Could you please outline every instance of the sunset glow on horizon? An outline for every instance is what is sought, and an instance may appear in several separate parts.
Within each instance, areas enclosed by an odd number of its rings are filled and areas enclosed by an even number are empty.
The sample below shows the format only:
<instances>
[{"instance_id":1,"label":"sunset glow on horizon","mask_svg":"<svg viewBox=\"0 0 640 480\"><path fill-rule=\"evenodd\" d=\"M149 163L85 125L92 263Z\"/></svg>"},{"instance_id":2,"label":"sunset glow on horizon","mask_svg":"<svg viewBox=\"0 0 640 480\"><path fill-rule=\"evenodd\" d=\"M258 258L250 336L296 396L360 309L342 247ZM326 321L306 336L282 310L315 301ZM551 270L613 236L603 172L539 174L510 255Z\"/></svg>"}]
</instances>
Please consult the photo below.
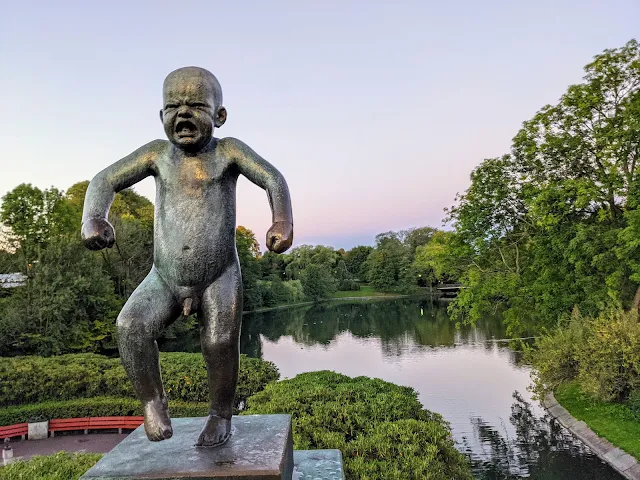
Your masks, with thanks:
<instances>
[{"instance_id":1,"label":"sunset glow on horizon","mask_svg":"<svg viewBox=\"0 0 640 480\"><path fill-rule=\"evenodd\" d=\"M96 173L151 140L165 137L158 117L164 76L179 66L195 65L210 69L221 82L229 121L214 135L238 137L283 172L291 190L295 229L295 244L324 244L347 249L359 244L373 244L376 233L429 225L442 228L443 209L454 204L456 194L468 188L470 173L483 159L508 154L511 140L522 124L546 104L555 103L570 84L581 82L583 66L604 49L619 47L638 34L639 3L632 0L605 2L543 1L527 4L502 1L445 3L416 1L397 3L326 2L314 5L288 1L245 5L187 1L160 9L152 2L91 4L71 2L12 5L0 21L3 50L2 58L7 68L0 79L4 115L0 118L1 196L21 183L64 189L79 181L91 179ZM239 181L237 223L253 230L262 247L271 216L265 192L243 179ZM154 179L146 179L134 190L154 200ZM612 17L610 11L627 12Z\"/></svg>"}]
</instances>

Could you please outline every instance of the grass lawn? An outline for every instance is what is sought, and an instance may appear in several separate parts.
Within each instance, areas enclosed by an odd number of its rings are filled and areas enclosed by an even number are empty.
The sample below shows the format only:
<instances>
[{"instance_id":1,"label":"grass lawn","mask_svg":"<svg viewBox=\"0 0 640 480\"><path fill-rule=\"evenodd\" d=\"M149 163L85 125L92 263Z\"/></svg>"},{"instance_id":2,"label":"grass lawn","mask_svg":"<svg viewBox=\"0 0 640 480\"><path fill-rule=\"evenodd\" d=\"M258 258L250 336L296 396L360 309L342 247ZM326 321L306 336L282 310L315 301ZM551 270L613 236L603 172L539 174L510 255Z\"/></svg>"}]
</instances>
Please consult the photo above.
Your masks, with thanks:
<instances>
[{"instance_id":1,"label":"grass lawn","mask_svg":"<svg viewBox=\"0 0 640 480\"><path fill-rule=\"evenodd\" d=\"M554 393L555 399L576 418L583 421L598 435L605 438L618 447L640 460L640 419L626 405L600 402L592 399L583 394L575 381L558 388Z\"/></svg>"},{"instance_id":2,"label":"grass lawn","mask_svg":"<svg viewBox=\"0 0 640 480\"><path fill-rule=\"evenodd\" d=\"M382 296L388 296L389 294L374 291L373 287L369 285L361 285L360 290L356 291L340 291L336 292L333 296L334 298L357 297Z\"/></svg>"}]
</instances>

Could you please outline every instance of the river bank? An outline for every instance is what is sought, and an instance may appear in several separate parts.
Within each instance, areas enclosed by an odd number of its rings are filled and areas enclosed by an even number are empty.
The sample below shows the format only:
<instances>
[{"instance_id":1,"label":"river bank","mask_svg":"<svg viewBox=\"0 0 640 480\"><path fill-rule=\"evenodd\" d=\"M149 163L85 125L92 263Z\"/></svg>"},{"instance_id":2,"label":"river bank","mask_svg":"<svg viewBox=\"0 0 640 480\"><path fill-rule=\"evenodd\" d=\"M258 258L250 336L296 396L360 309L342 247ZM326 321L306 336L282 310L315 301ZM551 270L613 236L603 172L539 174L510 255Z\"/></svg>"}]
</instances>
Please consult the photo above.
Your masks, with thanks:
<instances>
[{"instance_id":1,"label":"river bank","mask_svg":"<svg viewBox=\"0 0 640 480\"><path fill-rule=\"evenodd\" d=\"M357 301L361 301L366 302L382 300L394 300L406 298L414 298L416 299L427 298L431 295L421 293L412 295L404 294L384 294L364 296L347 296L331 298L315 302L311 301L279 305L272 307L267 307L251 310L243 311L243 314L260 313L287 309L296 307L309 306L332 302Z\"/></svg>"},{"instance_id":2,"label":"river bank","mask_svg":"<svg viewBox=\"0 0 640 480\"><path fill-rule=\"evenodd\" d=\"M590 428L592 426L597 429L600 434L616 440L617 444L621 444L637 455L636 447L640 446L640 441L633 431L633 425L620 425L625 420L616 415L607 415L607 411L600 408L589 408L580 397L577 385L569 385L560 390L560 397L571 410L567 410L556 398L551 392L542 403L549 413L563 426L584 443L602 460L607 463L627 479L634 480L640 480L640 464L635 457L599 435ZM636 429L640 429L640 422L634 422Z\"/></svg>"}]
</instances>

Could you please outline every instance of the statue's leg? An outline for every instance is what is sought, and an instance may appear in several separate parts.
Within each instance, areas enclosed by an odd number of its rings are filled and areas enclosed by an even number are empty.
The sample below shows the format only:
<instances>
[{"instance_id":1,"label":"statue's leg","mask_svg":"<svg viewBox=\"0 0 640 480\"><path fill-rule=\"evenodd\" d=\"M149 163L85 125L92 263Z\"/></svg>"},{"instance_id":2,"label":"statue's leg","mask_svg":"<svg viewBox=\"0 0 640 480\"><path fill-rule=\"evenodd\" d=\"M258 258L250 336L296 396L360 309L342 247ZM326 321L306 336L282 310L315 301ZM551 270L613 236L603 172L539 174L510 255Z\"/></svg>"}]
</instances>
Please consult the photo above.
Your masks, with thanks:
<instances>
[{"instance_id":1,"label":"statue's leg","mask_svg":"<svg viewBox=\"0 0 640 480\"><path fill-rule=\"evenodd\" d=\"M242 303L242 283L239 265L236 260L219 278L204 291L199 315L202 351L206 363L211 401L208 420L197 442L197 446L218 446L227 441L230 435L239 363L239 341L241 325Z\"/></svg>"},{"instance_id":2,"label":"statue's leg","mask_svg":"<svg viewBox=\"0 0 640 480\"><path fill-rule=\"evenodd\" d=\"M149 439L155 441L166 439L172 437L172 430L168 413L168 402L162 385L159 361L159 354L156 341L163 328L179 316L179 306L169 288L153 267L150 272L129 298L119 315L117 321L117 330L118 344L122 363L133 385L136 394L143 404L145 430Z\"/></svg>"}]
</instances>

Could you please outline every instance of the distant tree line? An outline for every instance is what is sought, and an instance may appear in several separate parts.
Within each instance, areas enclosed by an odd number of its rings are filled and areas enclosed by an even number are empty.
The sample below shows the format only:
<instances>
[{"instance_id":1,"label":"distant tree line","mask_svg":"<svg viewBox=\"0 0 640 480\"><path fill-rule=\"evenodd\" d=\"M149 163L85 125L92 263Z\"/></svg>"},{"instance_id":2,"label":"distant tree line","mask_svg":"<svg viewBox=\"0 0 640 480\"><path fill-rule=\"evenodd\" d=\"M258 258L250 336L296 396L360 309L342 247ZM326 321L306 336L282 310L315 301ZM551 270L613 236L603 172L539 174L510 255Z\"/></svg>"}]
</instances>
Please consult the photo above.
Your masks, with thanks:
<instances>
[{"instance_id":1,"label":"distant tree line","mask_svg":"<svg viewBox=\"0 0 640 480\"><path fill-rule=\"evenodd\" d=\"M0 290L0 356L37 353L47 355L83 351L106 352L115 350L114 329L116 316L126 300L150 270L153 260L153 203L129 188L116 195L109 217L116 230L117 242L113 248L97 252L88 251L82 244L79 234L83 204L88 182L72 185L66 192L53 188L42 190L29 184L19 185L3 197L0 209L0 273L24 273L27 279L24 287ZM245 310L309 301L319 301L330 297L338 290L359 290L361 282L368 282L379 291L409 292L443 277L427 252L449 234L429 227L379 234L373 246L357 246L348 251L325 246L301 245L283 256L268 252L263 255L253 232L239 225L236 231L236 244L243 277ZM192 317L178 321L168 329L167 335L173 336L195 327L197 320Z\"/></svg>"}]
</instances>

